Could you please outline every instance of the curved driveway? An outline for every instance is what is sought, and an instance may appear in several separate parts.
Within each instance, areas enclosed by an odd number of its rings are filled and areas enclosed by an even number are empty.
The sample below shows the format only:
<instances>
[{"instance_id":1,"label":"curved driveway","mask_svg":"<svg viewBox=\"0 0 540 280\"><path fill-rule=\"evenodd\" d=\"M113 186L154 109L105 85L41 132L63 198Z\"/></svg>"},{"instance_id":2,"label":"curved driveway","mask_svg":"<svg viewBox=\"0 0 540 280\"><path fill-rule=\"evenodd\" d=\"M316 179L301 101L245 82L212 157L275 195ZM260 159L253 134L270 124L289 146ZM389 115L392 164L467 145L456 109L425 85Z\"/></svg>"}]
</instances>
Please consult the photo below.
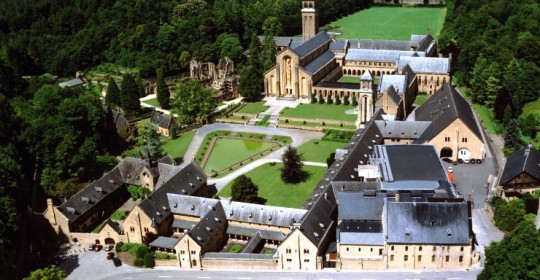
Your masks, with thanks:
<instances>
[{"instance_id":1,"label":"curved driveway","mask_svg":"<svg viewBox=\"0 0 540 280\"><path fill-rule=\"evenodd\" d=\"M184 158L184 162L179 166L183 167L186 166L194 157L203 141L206 134L216 131L221 130L237 132L256 133L277 136L287 136L292 138L292 146L297 147L313 139L321 139L324 134L321 132L298 130L281 128L273 128L254 126L248 126L236 124L214 123L215 124L206 125L198 129L190 145L186 151ZM269 154L262 158L240 168L222 178L216 179L209 179L208 184L215 184L218 191L222 188L229 182L235 178L252 170L268 162L279 162L282 154L285 147L284 147ZM327 166L323 164L306 162L305 165L316 165Z\"/></svg>"}]
</instances>

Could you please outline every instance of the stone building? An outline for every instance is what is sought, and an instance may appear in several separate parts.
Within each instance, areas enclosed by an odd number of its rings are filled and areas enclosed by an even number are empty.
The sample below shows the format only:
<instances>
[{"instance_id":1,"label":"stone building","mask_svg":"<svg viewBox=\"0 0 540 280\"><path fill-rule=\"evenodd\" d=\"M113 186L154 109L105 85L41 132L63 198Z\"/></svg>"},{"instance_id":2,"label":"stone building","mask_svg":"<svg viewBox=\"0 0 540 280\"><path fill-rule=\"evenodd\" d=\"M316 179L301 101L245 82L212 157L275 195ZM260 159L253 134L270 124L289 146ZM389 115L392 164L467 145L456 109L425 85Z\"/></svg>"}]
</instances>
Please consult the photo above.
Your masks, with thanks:
<instances>
[{"instance_id":1,"label":"stone building","mask_svg":"<svg viewBox=\"0 0 540 280\"><path fill-rule=\"evenodd\" d=\"M214 98L216 102L220 102L226 100L238 97L238 76L235 71L235 64L230 58L226 57L219 60L217 65L212 62L205 62L195 59L190 62L190 77L193 79L204 83L208 86L215 90Z\"/></svg>"},{"instance_id":2,"label":"stone building","mask_svg":"<svg viewBox=\"0 0 540 280\"><path fill-rule=\"evenodd\" d=\"M526 193L531 193L539 189L540 189L540 152L530 145L527 146L527 147L517 151L510 155L507 160L498 184L502 190L502 194L506 197L519 197Z\"/></svg>"},{"instance_id":3,"label":"stone building","mask_svg":"<svg viewBox=\"0 0 540 280\"><path fill-rule=\"evenodd\" d=\"M150 121L156 128L158 133L163 135L167 137L172 136L171 133L177 133L174 131L178 126L176 120L171 116L159 112L154 109L154 110L151 116Z\"/></svg>"}]
</instances>

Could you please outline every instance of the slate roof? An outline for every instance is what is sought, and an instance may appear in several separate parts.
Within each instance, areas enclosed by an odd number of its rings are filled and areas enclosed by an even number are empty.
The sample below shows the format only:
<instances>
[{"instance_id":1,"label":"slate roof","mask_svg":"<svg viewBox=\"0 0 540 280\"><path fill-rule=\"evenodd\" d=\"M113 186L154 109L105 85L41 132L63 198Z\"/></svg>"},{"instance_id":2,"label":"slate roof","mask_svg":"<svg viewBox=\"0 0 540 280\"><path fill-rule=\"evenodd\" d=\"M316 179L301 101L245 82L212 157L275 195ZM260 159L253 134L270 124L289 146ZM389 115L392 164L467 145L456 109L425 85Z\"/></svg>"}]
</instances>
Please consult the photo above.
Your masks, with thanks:
<instances>
[{"instance_id":1,"label":"slate roof","mask_svg":"<svg viewBox=\"0 0 540 280\"><path fill-rule=\"evenodd\" d=\"M383 232L339 232L339 240L340 244L363 245L384 245L384 236Z\"/></svg>"},{"instance_id":2,"label":"slate roof","mask_svg":"<svg viewBox=\"0 0 540 280\"><path fill-rule=\"evenodd\" d=\"M515 152L509 156L507 160L498 185L505 185L507 184L520 174L525 173L538 180L540 180L540 152L532 147L527 147L522 149Z\"/></svg>"},{"instance_id":3,"label":"slate roof","mask_svg":"<svg viewBox=\"0 0 540 280\"><path fill-rule=\"evenodd\" d=\"M470 244L469 233L469 220L468 207L466 202L397 202L387 201L387 219L386 223L387 231L387 243L392 244L450 244L457 245L461 244L466 245Z\"/></svg>"},{"instance_id":4,"label":"slate roof","mask_svg":"<svg viewBox=\"0 0 540 280\"><path fill-rule=\"evenodd\" d=\"M364 196L364 193L358 192L340 192L338 195L339 204L338 205L338 220L381 220L384 202L384 196L379 195L377 196Z\"/></svg>"},{"instance_id":5,"label":"slate roof","mask_svg":"<svg viewBox=\"0 0 540 280\"><path fill-rule=\"evenodd\" d=\"M170 180L170 178L182 170L182 167L162 163L158 163L158 171L160 175L156 184L155 185L155 189L157 189L161 187L166 182Z\"/></svg>"},{"instance_id":6,"label":"slate roof","mask_svg":"<svg viewBox=\"0 0 540 280\"><path fill-rule=\"evenodd\" d=\"M326 240L327 236L334 228L334 220L332 216L337 207L334 194L331 188L327 187L323 195L319 195L314 203L300 222L300 229L304 234L317 248L321 249L322 243Z\"/></svg>"},{"instance_id":7,"label":"slate roof","mask_svg":"<svg viewBox=\"0 0 540 280\"><path fill-rule=\"evenodd\" d=\"M391 87L395 89L398 93L403 94L407 89L408 84L407 77L406 75L382 75L378 86L379 88L379 92L383 92L387 90L387 89Z\"/></svg>"},{"instance_id":8,"label":"slate roof","mask_svg":"<svg viewBox=\"0 0 540 280\"><path fill-rule=\"evenodd\" d=\"M173 228L184 229L188 229L188 230L194 227L197 223L198 222L184 220L180 219L174 219L171 226Z\"/></svg>"},{"instance_id":9,"label":"slate roof","mask_svg":"<svg viewBox=\"0 0 540 280\"><path fill-rule=\"evenodd\" d=\"M197 163L193 162L184 167L181 171L177 173L168 181L163 184L160 188L156 190L143 200L138 205L144 213L154 220L156 224L159 224L174 211L169 206L168 194L182 194L191 195L201 187L206 184L206 177L204 173Z\"/></svg>"},{"instance_id":10,"label":"slate roof","mask_svg":"<svg viewBox=\"0 0 540 280\"><path fill-rule=\"evenodd\" d=\"M360 49L384 50L392 50L409 51L411 47L411 43L409 41L389 40L382 40L362 39L357 40L351 40L351 48Z\"/></svg>"},{"instance_id":11,"label":"slate roof","mask_svg":"<svg viewBox=\"0 0 540 280\"><path fill-rule=\"evenodd\" d=\"M107 219L106 222L106 224L110 226L114 231L120 234L123 234L123 230L120 224L116 222L111 220L112 219Z\"/></svg>"},{"instance_id":12,"label":"slate roof","mask_svg":"<svg viewBox=\"0 0 540 280\"><path fill-rule=\"evenodd\" d=\"M295 48L292 49L295 53L299 55L300 59L302 59L311 53L327 44L329 44L332 40L332 38L328 35L326 31L322 31L317 34L308 40L303 42L303 43Z\"/></svg>"},{"instance_id":13,"label":"slate roof","mask_svg":"<svg viewBox=\"0 0 540 280\"><path fill-rule=\"evenodd\" d=\"M385 90L381 96L381 97L385 95L389 96L390 99L397 105L399 104L401 100L399 95L394 88L395 87L390 86L386 92ZM378 99L380 100L380 96Z\"/></svg>"},{"instance_id":14,"label":"slate roof","mask_svg":"<svg viewBox=\"0 0 540 280\"><path fill-rule=\"evenodd\" d=\"M91 211L93 207L95 207L106 197L114 193L119 188L124 185L118 166L117 166L97 180L91 183L86 187L82 189L65 202L56 208L69 220L70 224L83 216L86 212Z\"/></svg>"},{"instance_id":15,"label":"slate roof","mask_svg":"<svg viewBox=\"0 0 540 280\"><path fill-rule=\"evenodd\" d=\"M337 88L342 89L359 90L360 88L360 83L351 83L331 82L320 82L320 83L316 85L316 87L327 88Z\"/></svg>"},{"instance_id":16,"label":"slate roof","mask_svg":"<svg viewBox=\"0 0 540 280\"><path fill-rule=\"evenodd\" d=\"M346 55L345 59L349 61L363 61L386 62L397 62L402 57L409 57L415 54L415 53L421 56L425 56L425 53L421 52L407 51L385 50L358 49L349 49Z\"/></svg>"},{"instance_id":17,"label":"slate roof","mask_svg":"<svg viewBox=\"0 0 540 280\"><path fill-rule=\"evenodd\" d=\"M373 77L370 72L371 71L365 71L363 75L360 77L360 81L373 81Z\"/></svg>"},{"instance_id":18,"label":"slate roof","mask_svg":"<svg viewBox=\"0 0 540 280\"><path fill-rule=\"evenodd\" d=\"M159 236L159 237L149 244L149 246L154 247L172 250L174 250L176 245L179 241L179 239L168 237Z\"/></svg>"},{"instance_id":19,"label":"slate roof","mask_svg":"<svg viewBox=\"0 0 540 280\"><path fill-rule=\"evenodd\" d=\"M418 48L418 47L423 40L427 37L427 35L423 35L413 34L412 33L410 43L411 47Z\"/></svg>"},{"instance_id":20,"label":"slate roof","mask_svg":"<svg viewBox=\"0 0 540 280\"><path fill-rule=\"evenodd\" d=\"M228 222L225 216L222 205L218 202L215 206L215 208L208 212L200 220L188 233L191 238L200 245L203 251L209 250L211 245L210 241L214 240L225 233Z\"/></svg>"},{"instance_id":21,"label":"slate roof","mask_svg":"<svg viewBox=\"0 0 540 280\"><path fill-rule=\"evenodd\" d=\"M482 139L481 133L474 116L471 106L451 84L447 83L442 86L442 89L435 93L423 104L414 111L415 121L431 121L432 123L415 143L424 143L432 139L451 124L455 120L459 118L471 131L475 135L480 139Z\"/></svg>"},{"instance_id":22,"label":"slate roof","mask_svg":"<svg viewBox=\"0 0 540 280\"><path fill-rule=\"evenodd\" d=\"M259 246L263 240L259 232L257 232L252 236L251 237L242 250L241 253L253 253Z\"/></svg>"},{"instance_id":23,"label":"slate roof","mask_svg":"<svg viewBox=\"0 0 540 280\"><path fill-rule=\"evenodd\" d=\"M382 134L385 139L389 138L406 139L418 139L424 132L428 128L431 123L430 121L387 121L377 120L375 122L379 130Z\"/></svg>"},{"instance_id":24,"label":"slate roof","mask_svg":"<svg viewBox=\"0 0 540 280\"><path fill-rule=\"evenodd\" d=\"M308 74L313 75L314 75L325 66L330 63L335 59L335 55L331 51L327 51L322 54L303 67L303 68Z\"/></svg>"},{"instance_id":25,"label":"slate roof","mask_svg":"<svg viewBox=\"0 0 540 280\"><path fill-rule=\"evenodd\" d=\"M117 130L124 131L128 130L130 126L130 124L128 120L126 119L124 115L117 111L113 110L111 110L113 121L114 122L117 129Z\"/></svg>"},{"instance_id":26,"label":"slate roof","mask_svg":"<svg viewBox=\"0 0 540 280\"><path fill-rule=\"evenodd\" d=\"M68 81L63 82L58 84L61 88L70 87L68 88L73 87L81 85L85 84L84 83L80 78L76 78Z\"/></svg>"},{"instance_id":27,"label":"slate roof","mask_svg":"<svg viewBox=\"0 0 540 280\"><path fill-rule=\"evenodd\" d=\"M262 230L255 228L250 228L237 226L229 225L227 229L227 234L239 235L244 236L252 236L256 233L259 233L261 237L262 238L267 240L282 241L285 239L285 234L282 232L278 231Z\"/></svg>"},{"instance_id":28,"label":"slate roof","mask_svg":"<svg viewBox=\"0 0 540 280\"><path fill-rule=\"evenodd\" d=\"M397 68L402 69L405 65L409 65L415 73L427 73L442 74L446 74L450 73L450 58L426 57L417 57L404 55L399 57Z\"/></svg>"},{"instance_id":29,"label":"slate roof","mask_svg":"<svg viewBox=\"0 0 540 280\"><path fill-rule=\"evenodd\" d=\"M128 184L137 185L142 185L140 176L144 169L146 168L150 171L151 175L156 177L159 175L157 171L153 169L146 165L146 162L147 161L135 158L127 157L117 166L124 182Z\"/></svg>"},{"instance_id":30,"label":"slate roof","mask_svg":"<svg viewBox=\"0 0 540 280\"><path fill-rule=\"evenodd\" d=\"M337 39L339 40L332 41L330 44L329 49L330 51L339 52L344 52L346 51L349 44L349 41L346 39Z\"/></svg>"},{"instance_id":31,"label":"slate roof","mask_svg":"<svg viewBox=\"0 0 540 280\"><path fill-rule=\"evenodd\" d=\"M173 121L173 119L172 117L165 114L159 113L158 111L154 110L150 119L151 123L162 128L169 129Z\"/></svg>"}]
</instances>

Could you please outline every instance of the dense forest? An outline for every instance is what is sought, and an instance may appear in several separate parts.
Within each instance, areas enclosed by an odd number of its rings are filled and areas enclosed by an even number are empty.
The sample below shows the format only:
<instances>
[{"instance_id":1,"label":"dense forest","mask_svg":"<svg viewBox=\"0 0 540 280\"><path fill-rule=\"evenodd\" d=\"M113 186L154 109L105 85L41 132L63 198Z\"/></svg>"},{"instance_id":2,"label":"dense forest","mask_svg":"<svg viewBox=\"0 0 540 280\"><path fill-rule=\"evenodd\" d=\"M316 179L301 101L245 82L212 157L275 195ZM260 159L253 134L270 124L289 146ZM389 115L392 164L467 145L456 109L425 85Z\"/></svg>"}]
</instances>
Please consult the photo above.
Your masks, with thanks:
<instances>
[{"instance_id":1,"label":"dense forest","mask_svg":"<svg viewBox=\"0 0 540 280\"><path fill-rule=\"evenodd\" d=\"M3 279L17 279L28 275L29 271L48 263L57 246L47 235L38 218L46 197L53 197L58 203L91 180L98 177L116 163L114 156L118 155L121 142L111 121L97 96L90 94L83 89L60 89L53 76L74 76L77 71L105 63L138 69L143 78L185 71L191 59L196 58L215 62L226 54L250 67L262 68L261 61L244 61L240 54L254 43L255 35L292 35L301 33L300 0L160 0L156 1L144 0L74 0L69 2L57 0L3 0L0 12L0 138L0 216L0 264ZM323 24L369 6L370 1L346 0L341 1L321 0L318 4L321 10L320 21ZM120 99L128 87L124 85L119 93ZM125 100L108 100L108 103L125 103ZM262 56L270 57L273 53L266 53Z\"/></svg>"}]
</instances>

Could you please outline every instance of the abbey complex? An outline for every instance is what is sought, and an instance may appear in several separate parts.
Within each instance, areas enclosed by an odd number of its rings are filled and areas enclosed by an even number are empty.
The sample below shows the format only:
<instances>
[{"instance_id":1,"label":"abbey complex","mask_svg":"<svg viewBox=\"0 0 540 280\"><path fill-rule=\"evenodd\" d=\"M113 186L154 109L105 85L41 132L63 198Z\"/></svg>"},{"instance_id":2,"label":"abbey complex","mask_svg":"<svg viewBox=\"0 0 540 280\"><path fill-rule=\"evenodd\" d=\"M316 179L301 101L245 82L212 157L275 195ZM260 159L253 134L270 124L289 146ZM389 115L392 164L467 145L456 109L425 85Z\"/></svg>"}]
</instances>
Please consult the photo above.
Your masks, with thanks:
<instances>
[{"instance_id":1,"label":"abbey complex","mask_svg":"<svg viewBox=\"0 0 540 280\"><path fill-rule=\"evenodd\" d=\"M175 265L183 269L231 269L231 264L238 269L315 270L331 267L339 270L468 268L478 263L480 258L471 224L472 201L466 199L456 190L440 158L482 160L485 156L485 141L470 105L451 84L450 67L452 58L438 57L436 40L430 35L412 35L410 41L394 41L351 39L335 39L325 31L318 31L317 1L302 1L303 38L289 37L275 38L279 52L276 57L276 65L265 74L265 95L287 100L338 99L358 102L358 129L345 147L337 152L336 158L301 209L261 205L209 198L206 175L195 161L178 166L170 156L155 161L149 157L127 158L112 170L57 207L50 200L45 215L56 231L63 234L69 242L99 242L103 244L114 244L120 242L146 243L154 250L176 255ZM106 219L129 198L127 185L136 185L148 188L153 192L137 203L122 224ZM241 253L230 253L222 250L232 241L244 244ZM432 96L422 105L414 109L413 102L419 91ZM344 75L357 77L359 82L351 83L336 82ZM107 224L97 234L89 231L104 220Z\"/></svg>"}]
</instances>

